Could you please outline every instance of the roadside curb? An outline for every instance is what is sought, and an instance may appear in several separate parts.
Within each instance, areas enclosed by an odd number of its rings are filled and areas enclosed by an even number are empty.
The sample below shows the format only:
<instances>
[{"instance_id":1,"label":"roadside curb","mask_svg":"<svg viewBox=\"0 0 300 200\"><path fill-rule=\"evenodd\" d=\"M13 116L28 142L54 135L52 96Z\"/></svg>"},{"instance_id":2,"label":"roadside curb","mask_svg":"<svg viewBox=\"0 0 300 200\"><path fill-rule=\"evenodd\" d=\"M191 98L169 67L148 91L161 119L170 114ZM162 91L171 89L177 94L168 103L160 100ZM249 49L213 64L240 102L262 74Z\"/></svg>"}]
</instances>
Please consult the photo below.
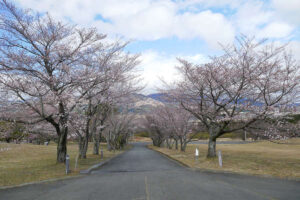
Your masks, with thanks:
<instances>
[{"instance_id":1,"label":"roadside curb","mask_svg":"<svg viewBox=\"0 0 300 200\"><path fill-rule=\"evenodd\" d=\"M253 177L266 178L282 180L295 181L300 181L300 178L286 177L280 177L264 174L250 174L239 172L226 171L207 169L197 168L193 168L189 167L194 171L197 171L205 173L223 174L230 175L236 175L249 176Z\"/></svg>"},{"instance_id":2,"label":"roadside curb","mask_svg":"<svg viewBox=\"0 0 300 200\"><path fill-rule=\"evenodd\" d=\"M62 180L72 179L75 178L82 177L82 175L73 175L75 176L70 176L58 178L54 178L40 181L25 183L17 185L7 186L0 186L0 190L9 189L21 187L31 185L44 183L57 181Z\"/></svg>"},{"instance_id":3,"label":"roadside curb","mask_svg":"<svg viewBox=\"0 0 300 200\"><path fill-rule=\"evenodd\" d=\"M185 163L174 158L164 153L157 150L151 148L147 146L147 148L159 153L168 159L176 163L189 169L189 170L201 172L206 173L224 174L231 175L236 175L251 176L263 178L269 178L282 180L295 181L300 181L300 178L287 177L283 178L270 175L264 174L251 174L228 171L225 171L209 169L195 168L191 167Z\"/></svg>"},{"instance_id":4,"label":"roadside curb","mask_svg":"<svg viewBox=\"0 0 300 200\"><path fill-rule=\"evenodd\" d=\"M161 152L151 148L148 146L147 147L147 148L154 151L159 153L160 154L173 162L174 162L184 167L186 167L192 170L194 168L192 168L188 165L183 162L180 161L174 158L173 158L170 156Z\"/></svg>"},{"instance_id":5,"label":"roadside curb","mask_svg":"<svg viewBox=\"0 0 300 200\"><path fill-rule=\"evenodd\" d=\"M113 159L123 154L122 152L121 154L119 154L113 157L103 161L90 167L91 168L84 170L82 170L78 173L83 174L89 174L94 170L103 166L107 164Z\"/></svg>"},{"instance_id":6,"label":"roadside curb","mask_svg":"<svg viewBox=\"0 0 300 200\"><path fill-rule=\"evenodd\" d=\"M89 174L93 171L107 164L112 161L112 160L117 158L124 154L125 153L129 150L131 149L129 149L115 156L101 162L92 166L89 168L85 170L82 170L78 173L83 174Z\"/></svg>"}]
</instances>

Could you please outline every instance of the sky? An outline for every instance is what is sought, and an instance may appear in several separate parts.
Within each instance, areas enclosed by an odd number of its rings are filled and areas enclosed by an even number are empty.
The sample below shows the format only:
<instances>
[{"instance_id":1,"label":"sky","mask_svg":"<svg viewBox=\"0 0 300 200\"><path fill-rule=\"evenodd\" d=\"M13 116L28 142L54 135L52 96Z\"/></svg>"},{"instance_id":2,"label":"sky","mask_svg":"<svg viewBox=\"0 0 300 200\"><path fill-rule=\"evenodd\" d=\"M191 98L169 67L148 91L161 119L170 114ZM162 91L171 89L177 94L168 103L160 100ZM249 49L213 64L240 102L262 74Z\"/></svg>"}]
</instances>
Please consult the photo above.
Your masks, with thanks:
<instances>
[{"instance_id":1,"label":"sky","mask_svg":"<svg viewBox=\"0 0 300 200\"><path fill-rule=\"evenodd\" d=\"M155 92L156 88L161 86L161 79L170 82L176 79L177 75L175 66L179 64L175 58L183 58L197 64L208 62L210 56L221 55L221 44L225 45L233 43L235 38L242 34L259 39L266 38L279 44L289 42L289 47L295 55L296 59L300 59L300 0L14 0L17 5L23 8L29 8L42 13L47 12L57 19L73 23L85 27L96 27L100 33L107 34L109 39L119 38L131 41L126 50L133 53L139 53L141 62L140 66L142 77L147 85L143 93L147 94Z\"/></svg>"}]
</instances>

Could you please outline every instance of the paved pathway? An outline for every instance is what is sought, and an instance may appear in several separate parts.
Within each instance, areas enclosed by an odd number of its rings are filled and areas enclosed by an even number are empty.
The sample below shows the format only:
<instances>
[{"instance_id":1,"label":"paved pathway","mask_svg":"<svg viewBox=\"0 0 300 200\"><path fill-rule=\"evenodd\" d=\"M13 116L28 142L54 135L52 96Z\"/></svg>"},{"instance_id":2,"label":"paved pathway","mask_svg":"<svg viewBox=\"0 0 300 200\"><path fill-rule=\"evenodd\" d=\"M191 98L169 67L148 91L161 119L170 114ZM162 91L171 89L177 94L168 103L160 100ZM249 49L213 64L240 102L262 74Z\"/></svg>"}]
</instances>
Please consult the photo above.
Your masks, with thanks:
<instances>
[{"instance_id":1,"label":"paved pathway","mask_svg":"<svg viewBox=\"0 0 300 200\"><path fill-rule=\"evenodd\" d=\"M66 180L33 185L3 190L0 190L0 200L32 200L36 199L47 200L130 200L202 200L220 200L218 199L227 200L244 200L274 200L279 199L300 200L300 182L276 179L237 175L217 173L205 173L191 170L181 166L176 163L153 151L146 148L144 144L135 144L131 150L123 154L98 170L89 175L83 177Z\"/></svg>"}]
</instances>

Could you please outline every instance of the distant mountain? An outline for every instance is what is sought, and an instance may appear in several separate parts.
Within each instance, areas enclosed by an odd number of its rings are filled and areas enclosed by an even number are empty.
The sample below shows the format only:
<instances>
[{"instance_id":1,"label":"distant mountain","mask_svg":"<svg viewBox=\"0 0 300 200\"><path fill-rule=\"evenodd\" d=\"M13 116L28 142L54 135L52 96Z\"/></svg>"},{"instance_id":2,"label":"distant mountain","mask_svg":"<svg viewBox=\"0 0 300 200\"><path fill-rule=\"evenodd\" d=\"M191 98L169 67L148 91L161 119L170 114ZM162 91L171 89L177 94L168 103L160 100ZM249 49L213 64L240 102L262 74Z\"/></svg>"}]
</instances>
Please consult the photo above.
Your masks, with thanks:
<instances>
[{"instance_id":1,"label":"distant mountain","mask_svg":"<svg viewBox=\"0 0 300 200\"><path fill-rule=\"evenodd\" d=\"M141 114L141 115L145 114L153 108L159 106L164 105L170 103L170 100L167 100L167 95L163 93L155 93L147 95L139 94L134 94L133 97L134 102L132 107L130 108L130 112L136 113L137 114ZM256 101L248 99L239 99L238 104L242 104L243 105L248 104L260 107L264 106L264 103L260 102L261 101ZM300 103L293 103L295 104L290 104L287 106L292 106L299 107L300 105ZM226 102L225 98L223 101ZM274 106L277 107L279 106Z\"/></svg>"},{"instance_id":2,"label":"distant mountain","mask_svg":"<svg viewBox=\"0 0 300 200\"><path fill-rule=\"evenodd\" d=\"M142 114L142 115L148 112L149 111L153 108L159 106L164 105L164 102L154 98L151 97L157 97L157 95L156 94L146 95L148 96L141 94L133 94L132 98L133 102L133 106L129 109L130 112L138 114Z\"/></svg>"},{"instance_id":3,"label":"distant mountain","mask_svg":"<svg viewBox=\"0 0 300 200\"><path fill-rule=\"evenodd\" d=\"M155 93L147 95L148 98L151 98L158 101L163 102L167 102L166 98L166 94L162 93Z\"/></svg>"},{"instance_id":4,"label":"distant mountain","mask_svg":"<svg viewBox=\"0 0 300 200\"><path fill-rule=\"evenodd\" d=\"M148 96L143 95L146 99L147 97L163 103L168 103L171 101L167 99L167 95L164 93L153 93L153 94L146 95ZM255 101L250 99L243 98L238 100L238 104L244 104L242 105L249 104L255 106L260 107L264 106L264 103L259 101ZM287 106L300 107L300 103L290 103L292 104L288 104ZM225 102L229 100L225 99L223 101ZM277 107L279 107L279 105L274 106Z\"/></svg>"},{"instance_id":5,"label":"distant mountain","mask_svg":"<svg viewBox=\"0 0 300 200\"><path fill-rule=\"evenodd\" d=\"M133 97L135 101L145 100L150 97L147 96L142 94L140 94L136 93L131 96Z\"/></svg>"}]
</instances>

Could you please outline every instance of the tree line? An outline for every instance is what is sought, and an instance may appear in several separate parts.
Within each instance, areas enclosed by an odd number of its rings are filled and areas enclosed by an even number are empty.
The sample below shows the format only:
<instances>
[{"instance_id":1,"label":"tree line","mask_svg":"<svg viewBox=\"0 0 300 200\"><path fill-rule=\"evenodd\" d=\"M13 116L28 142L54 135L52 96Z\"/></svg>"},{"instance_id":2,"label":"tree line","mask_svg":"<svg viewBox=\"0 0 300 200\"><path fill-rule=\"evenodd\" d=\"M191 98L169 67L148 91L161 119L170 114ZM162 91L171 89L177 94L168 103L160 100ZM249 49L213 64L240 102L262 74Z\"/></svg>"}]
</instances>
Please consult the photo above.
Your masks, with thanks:
<instances>
[{"instance_id":1,"label":"tree line","mask_svg":"<svg viewBox=\"0 0 300 200\"><path fill-rule=\"evenodd\" d=\"M299 125L298 120L290 120L296 117L295 112L300 106L295 103L299 98L299 72L300 68L299 61L295 60L293 54L287 51L287 45L276 45L265 40L258 41L252 38L242 35L231 45L223 46L223 55L211 57L209 62L204 64L194 64L184 59L178 58L179 65L177 68L180 78L172 83L165 83L161 90L169 107L155 109L146 117L145 126L150 133L154 145L159 146L164 142L170 147L168 140L173 140L177 145L177 141L181 141L184 151L186 142L191 140L194 133L203 131L208 133L209 137L207 157L216 157L216 139L227 133L235 133L243 131L251 132L263 138L280 139L299 135Z\"/></svg>"},{"instance_id":2,"label":"tree line","mask_svg":"<svg viewBox=\"0 0 300 200\"><path fill-rule=\"evenodd\" d=\"M84 28L55 20L48 14L42 14L18 8L6 0L0 0L0 68L1 116L1 134L7 135L25 129L31 137L42 134L54 137L57 141L57 162L64 162L67 154L67 138L74 138L78 140L80 158L86 158L89 141L94 140L94 154L99 154L99 146L101 138L105 137L109 149L123 148L136 125L133 115L129 114L126 110L133 101L132 95L142 90L138 73L139 56L125 51L128 42L107 40L105 35L101 34L94 28ZM251 131L268 138L281 138L296 135L297 125L290 125L289 116L281 116L294 111L299 91L299 64L286 49L286 45L278 45L240 35L232 45L223 46L223 55L210 57L210 61L204 64L197 64L178 58L178 72L181 76L172 83L166 83L160 90L165 96L165 105L154 108L146 114L139 126L149 132L154 145L161 146L164 142L170 148L174 145L184 151L194 134L200 131L209 132L208 157L216 157L216 139L225 134L243 131Z\"/></svg>"},{"instance_id":3,"label":"tree line","mask_svg":"<svg viewBox=\"0 0 300 200\"><path fill-rule=\"evenodd\" d=\"M0 1L0 55L1 121L25 125L29 133L40 133L55 134L57 142L57 162L64 162L66 158L68 137L76 137L79 141L80 157L85 158L89 142L93 137L94 143L94 154L98 154L101 135L105 128L109 132L107 140L112 148L121 148L128 137L129 125L132 120L118 110L119 105L126 105L131 94L141 90L137 83L139 78L137 67L139 63L138 55L128 53L124 50L128 43L120 41L107 42L106 35L98 33L95 28L83 28L56 20L48 14L42 14L18 8L13 4L5 0Z\"/></svg>"}]
</instances>

